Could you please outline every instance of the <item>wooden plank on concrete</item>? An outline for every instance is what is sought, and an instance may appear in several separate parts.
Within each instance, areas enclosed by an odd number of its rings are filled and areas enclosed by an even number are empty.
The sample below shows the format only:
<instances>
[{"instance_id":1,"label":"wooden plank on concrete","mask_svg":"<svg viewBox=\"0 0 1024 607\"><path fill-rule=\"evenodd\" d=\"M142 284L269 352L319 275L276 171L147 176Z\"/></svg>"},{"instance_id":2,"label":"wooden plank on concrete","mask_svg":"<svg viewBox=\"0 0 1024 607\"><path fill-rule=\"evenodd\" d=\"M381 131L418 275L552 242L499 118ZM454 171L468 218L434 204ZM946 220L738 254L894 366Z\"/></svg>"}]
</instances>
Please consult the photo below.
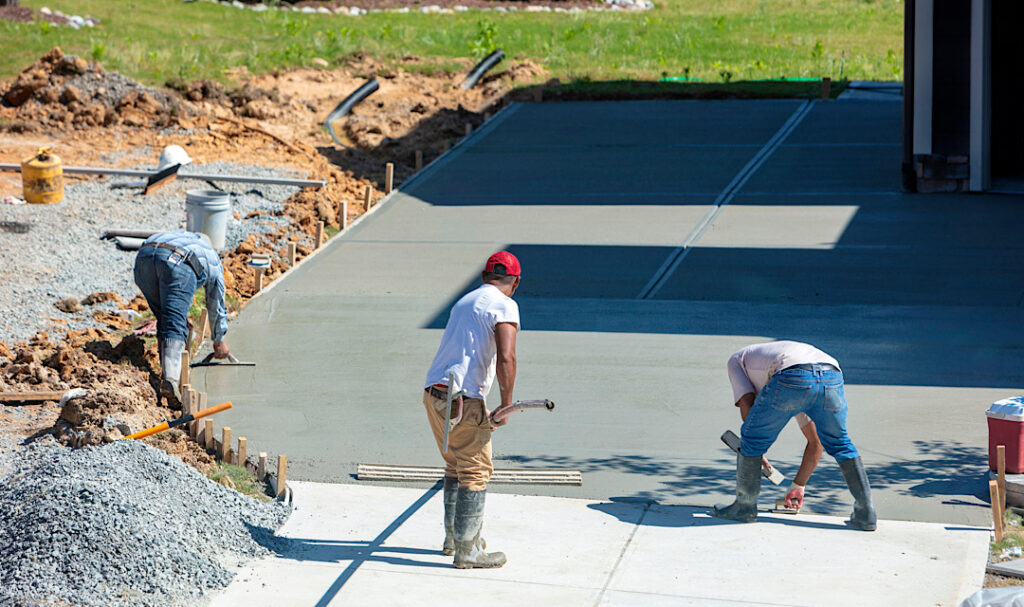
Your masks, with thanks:
<instances>
[{"instance_id":1,"label":"wooden plank on concrete","mask_svg":"<svg viewBox=\"0 0 1024 607\"><path fill-rule=\"evenodd\" d=\"M491 483L518 484L571 485L582 486L582 475L579 470L565 469L495 469L490 479ZM357 480L396 480L407 481L412 480L437 481L443 477L444 471L443 467L409 466L399 466L359 463L357 467Z\"/></svg>"}]
</instances>

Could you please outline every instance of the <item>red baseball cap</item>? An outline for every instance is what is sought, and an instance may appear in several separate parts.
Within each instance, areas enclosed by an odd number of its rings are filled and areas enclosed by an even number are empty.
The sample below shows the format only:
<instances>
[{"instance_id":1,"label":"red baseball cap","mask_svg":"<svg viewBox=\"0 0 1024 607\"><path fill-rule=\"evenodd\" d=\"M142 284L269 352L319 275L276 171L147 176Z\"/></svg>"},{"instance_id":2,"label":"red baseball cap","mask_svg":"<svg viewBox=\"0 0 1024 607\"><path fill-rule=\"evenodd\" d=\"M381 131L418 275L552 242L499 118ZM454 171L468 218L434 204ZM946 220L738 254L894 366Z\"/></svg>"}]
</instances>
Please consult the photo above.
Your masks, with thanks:
<instances>
[{"instance_id":1,"label":"red baseball cap","mask_svg":"<svg viewBox=\"0 0 1024 607\"><path fill-rule=\"evenodd\" d=\"M521 276L521 269L519 261L514 255L506 251L499 251L489 257L486 263L484 271L501 275L516 276Z\"/></svg>"}]
</instances>

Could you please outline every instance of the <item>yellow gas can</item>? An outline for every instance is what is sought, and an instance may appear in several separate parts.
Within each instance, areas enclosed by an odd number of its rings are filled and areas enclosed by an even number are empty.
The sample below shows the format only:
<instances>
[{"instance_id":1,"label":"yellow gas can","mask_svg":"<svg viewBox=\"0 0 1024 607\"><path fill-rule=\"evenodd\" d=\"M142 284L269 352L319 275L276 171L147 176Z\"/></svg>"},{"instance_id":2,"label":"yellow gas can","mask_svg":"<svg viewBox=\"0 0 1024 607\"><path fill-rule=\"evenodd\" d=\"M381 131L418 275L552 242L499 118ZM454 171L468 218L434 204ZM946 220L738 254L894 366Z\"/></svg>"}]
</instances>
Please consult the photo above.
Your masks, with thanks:
<instances>
[{"instance_id":1,"label":"yellow gas can","mask_svg":"<svg viewBox=\"0 0 1024 607\"><path fill-rule=\"evenodd\" d=\"M60 158L50 152L51 147L42 147L35 155L24 160L21 165L21 171L23 182L24 199L29 203L40 204L61 202L64 198L64 190L62 168Z\"/></svg>"}]
</instances>

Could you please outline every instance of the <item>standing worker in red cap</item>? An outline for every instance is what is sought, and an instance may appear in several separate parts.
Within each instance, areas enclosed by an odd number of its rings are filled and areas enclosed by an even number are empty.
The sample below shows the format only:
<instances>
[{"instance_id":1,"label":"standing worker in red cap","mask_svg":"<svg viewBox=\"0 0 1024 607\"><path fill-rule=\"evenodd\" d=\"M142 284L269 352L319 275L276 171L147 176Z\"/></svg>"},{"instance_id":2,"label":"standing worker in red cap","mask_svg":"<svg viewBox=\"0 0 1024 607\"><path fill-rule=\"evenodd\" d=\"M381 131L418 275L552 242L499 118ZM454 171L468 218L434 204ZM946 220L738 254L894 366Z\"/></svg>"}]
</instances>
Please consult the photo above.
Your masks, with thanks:
<instances>
[{"instance_id":1,"label":"standing worker in red cap","mask_svg":"<svg viewBox=\"0 0 1024 607\"><path fill-rule=\"evenodd\" d=\"M444 483L444 554L453 555L456 568L501 567L507 560L502 552L485 552L486 543L481 537L487 483L493 471L491 455L491 436L494 426L504 425L504 420L493 425L484 400L497 376L502 406L511 404L516 372L516 338L520 325L518 304L511 298L519 285L521 270L518 259L509 252L501 251L489 257L481 276L483 284L458 300L452 309L440 345L426 377L424 403L430 425L439 448L442 448L448 389L464 391L461 420L449 431L448 452L441 452L446 464ZM448 386L451 373L462 386ZM454 403L452 417L457 416Z\"/></svg>"}]
</instances>

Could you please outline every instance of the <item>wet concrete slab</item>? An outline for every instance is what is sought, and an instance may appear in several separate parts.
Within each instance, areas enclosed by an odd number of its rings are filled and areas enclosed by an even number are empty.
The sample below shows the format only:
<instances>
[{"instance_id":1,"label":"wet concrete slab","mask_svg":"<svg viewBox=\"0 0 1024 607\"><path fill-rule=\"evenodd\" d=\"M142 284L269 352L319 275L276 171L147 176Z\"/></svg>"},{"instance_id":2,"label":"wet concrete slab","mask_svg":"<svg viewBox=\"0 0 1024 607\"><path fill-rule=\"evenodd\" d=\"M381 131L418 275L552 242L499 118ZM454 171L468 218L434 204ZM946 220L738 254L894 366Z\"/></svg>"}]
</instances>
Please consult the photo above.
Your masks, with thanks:
<instances>
[{"instance_id":1,"label":"wet concrete slab","mask_svg":"<svg viewBox=\"0 0 1024 607\"><path fill-rule=\"evenodd\" d=\"M435 466L439 460L421 408L422 381L452 303L478 280L482 262L492 252L508 248L524 258L516 397L555 399L555 413L523 413L494 436L497 466L573 467L584 471L583 487L499 486L494 491L595 499L636 498L703 506L727 500L735 488L734 458L717 437L740 424L725 372L727 356L748 343L778 339L806 340L835 355L846 370L851 435L863 455L882 518L986 524L986 407L996 399L1022 392L1024 375L1019 363L1024 334L1018 226L1024 227L1024 205L1007 196L903 195L893 189L898 103L817 102L775 150L768 145L803 102L744 102L645 102L644 109L693 127L674 131L645 126L642 111L624 112L612 104L539 104L500 114L367 219L252 302L232 325L227 340L237 355L260 364L252 370L213 369L193 374L214 399L235 401L235 408L216 420L249 439L250 450L288 454L291 479L352 482L356 462ZM538 145L585 149L587 159L629 137L629 145L670 148L699 163L707 144L747 152L746 168L763 151L765 161L752 173L709 172L704 180L658 184L677 189L644 203L644 185L608 179L600 188L580 188L560 164L535 163L534 179L504 180L504 166L526 161ZM842 516L852 503L835 463L825 457L808 490L807 512ZM768 455L790 479L800 461L802 436L791 426ZM668 262L705 220L708 225L674 268ZM664 287L652 298L639 298L646 282L664 272ZM807 126L832 137L816 149L802 141ZM478 145L489 156L506 145L509 153L489 165L472 159ZM763 497L770 504L783 490L766 485ZM472 189L457 182L470 172L476 175ZM895 153L893 166L874 157ZM808 169L800 158L818 157ZM832 123L860 128L823 128Z\"/></svg>"}]
</instances>

